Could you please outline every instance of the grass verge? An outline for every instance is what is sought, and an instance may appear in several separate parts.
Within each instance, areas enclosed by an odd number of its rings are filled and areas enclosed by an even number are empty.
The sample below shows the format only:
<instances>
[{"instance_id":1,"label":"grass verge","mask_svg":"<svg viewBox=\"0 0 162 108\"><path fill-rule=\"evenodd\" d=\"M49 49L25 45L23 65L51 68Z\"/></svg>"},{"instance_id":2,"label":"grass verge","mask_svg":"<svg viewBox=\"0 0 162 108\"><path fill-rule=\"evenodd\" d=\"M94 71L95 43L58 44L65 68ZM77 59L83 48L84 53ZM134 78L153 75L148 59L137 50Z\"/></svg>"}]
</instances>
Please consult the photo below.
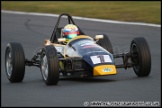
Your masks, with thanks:
<instances>
[{"instance_id":1,"label":"grass verge","mask_svg":"<svg viewBox=\"0 0 162 108\"><path fill-rule=\"evenodd\" d=\"M161 1L2 1L1 4L1 9L4 10L11 10L18 11L47 13L59 14L64 13L68 13L73 16L78 16L92 18L106 19L113 20L125 21L136 22L143 22L148 23L161 24Z\"/></svg>"}]
</instances>

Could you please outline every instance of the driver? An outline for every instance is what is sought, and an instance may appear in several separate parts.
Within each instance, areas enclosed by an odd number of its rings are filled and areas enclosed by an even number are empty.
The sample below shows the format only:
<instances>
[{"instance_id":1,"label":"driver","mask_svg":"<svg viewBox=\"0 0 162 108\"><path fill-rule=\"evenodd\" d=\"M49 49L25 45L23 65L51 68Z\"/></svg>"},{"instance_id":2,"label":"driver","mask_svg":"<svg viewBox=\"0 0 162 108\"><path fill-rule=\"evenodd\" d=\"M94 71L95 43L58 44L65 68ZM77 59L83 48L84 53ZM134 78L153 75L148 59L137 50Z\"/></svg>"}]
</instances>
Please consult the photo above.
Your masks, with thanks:
<instances>
[{"instance_id":1,"label":"driver","mask_svg":"<svg viewBox=\"0 0 162 108\"><path fill-rule=\"evenodd\" d=\"M66 37L66 43L70 41L68 40L70 40L79 35L79 32L78 27L73 24L67 24L62 30L62 34L65 39Z\"/></svg>"}]
</instances>

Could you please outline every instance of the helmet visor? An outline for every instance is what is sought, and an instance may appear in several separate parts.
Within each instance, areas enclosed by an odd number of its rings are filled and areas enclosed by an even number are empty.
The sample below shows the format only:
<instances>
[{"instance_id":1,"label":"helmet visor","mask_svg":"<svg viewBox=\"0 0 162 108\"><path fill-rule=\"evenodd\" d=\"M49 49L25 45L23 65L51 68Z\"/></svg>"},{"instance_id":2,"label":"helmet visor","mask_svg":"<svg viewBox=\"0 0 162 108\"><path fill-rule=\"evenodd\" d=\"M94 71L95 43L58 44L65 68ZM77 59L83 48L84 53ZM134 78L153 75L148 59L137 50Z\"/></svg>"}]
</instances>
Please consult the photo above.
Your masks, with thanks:
<instances>
[{"instance_id":1,"label":"helmet visor","mask_svg":"<svg viewBox=\"0 0 162 108\"><path fill-rule=\"evenodd\" d=\"M71 39L77 36L79 33L80 32L77 31L73 32L64 32L64 36L69 39Z\"/></svg>"},{"instance_id":2,"label":"helmet visor","mask_svg":"<svg viewBox=\"0 0 162 108\"><path fill-rule=\"evenodd\" d=\"M66 38L71 39L77 36L77 34L70 34L66 36L68 37Z\"/></svg>"}]
</instances>

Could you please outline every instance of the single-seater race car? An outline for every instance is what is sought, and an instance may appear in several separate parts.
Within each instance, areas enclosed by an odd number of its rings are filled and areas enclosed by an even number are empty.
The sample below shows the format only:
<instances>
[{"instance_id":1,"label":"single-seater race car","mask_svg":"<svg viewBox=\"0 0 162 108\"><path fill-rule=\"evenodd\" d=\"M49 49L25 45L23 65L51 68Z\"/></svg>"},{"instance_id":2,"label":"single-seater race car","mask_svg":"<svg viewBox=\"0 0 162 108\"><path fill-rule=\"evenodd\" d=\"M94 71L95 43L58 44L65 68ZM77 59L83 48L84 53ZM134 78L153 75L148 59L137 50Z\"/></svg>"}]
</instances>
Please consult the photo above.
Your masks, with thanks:
<instances>
[{"instance_id":1,"label":"single-seater race car","mask_svg":"<svg viewBox=\"0 0 162 108\"><path fill-rule=\"evenodd\" d=\"M127 69L133 67L134 71L138 77L144 77L149 75L151 70L151 57L149 47L146 40L142 37L137 37L132 40L130 46L130 51L126 53L114 54L112 46L108 36L105 34L96 35L94 38L88 36L77 26L79 29L79 35L71 40L66 44L64 44L65 40L61 34L62 27L59 26L62 16L67 17L67 23L76 25L73 19L70 15L65 13L60 15L54 28L52 35L50 39L45 39L44 44L40 50L36 52L34 56L30 59L25 58L24 50L21 44L16 42L12 42L7 44L5 54L5 67L8 80L12 83L17 82L22 82L25 72L25 66L37 66L41 71L42 77L46 85L57 85L59 80L60 76L67 77L71 76L90 77L100 76L113 75L117 74L116 68L123 68ZM122 64L115 63L115 58L122 58L123 62Z\"/></svg>"}]
</instances>

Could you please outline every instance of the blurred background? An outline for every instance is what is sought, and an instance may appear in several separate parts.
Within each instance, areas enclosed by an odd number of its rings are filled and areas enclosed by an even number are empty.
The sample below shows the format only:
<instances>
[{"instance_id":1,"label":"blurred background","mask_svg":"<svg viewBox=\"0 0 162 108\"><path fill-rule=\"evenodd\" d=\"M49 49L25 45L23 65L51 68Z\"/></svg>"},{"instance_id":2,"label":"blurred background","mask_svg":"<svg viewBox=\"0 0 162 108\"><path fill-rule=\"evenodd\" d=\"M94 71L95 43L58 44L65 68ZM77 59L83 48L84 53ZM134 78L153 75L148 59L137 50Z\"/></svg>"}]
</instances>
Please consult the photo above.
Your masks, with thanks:
<instances>
[{"instance_id":1,"label":"blurred background","mask_svg":"<svg viewBox=\"0 0 162 108\"><path fill-rule=\"evenodd\" d=\"M2 1L1 4L1 10L23 11L28 12L51 13L54 14L68 13L73 16L77 16L84 17L101 19L116 20L121 21L138 22L151 23L156 24L160 24L161 26L161 1Z\"/></svg>"}]
</instances>

